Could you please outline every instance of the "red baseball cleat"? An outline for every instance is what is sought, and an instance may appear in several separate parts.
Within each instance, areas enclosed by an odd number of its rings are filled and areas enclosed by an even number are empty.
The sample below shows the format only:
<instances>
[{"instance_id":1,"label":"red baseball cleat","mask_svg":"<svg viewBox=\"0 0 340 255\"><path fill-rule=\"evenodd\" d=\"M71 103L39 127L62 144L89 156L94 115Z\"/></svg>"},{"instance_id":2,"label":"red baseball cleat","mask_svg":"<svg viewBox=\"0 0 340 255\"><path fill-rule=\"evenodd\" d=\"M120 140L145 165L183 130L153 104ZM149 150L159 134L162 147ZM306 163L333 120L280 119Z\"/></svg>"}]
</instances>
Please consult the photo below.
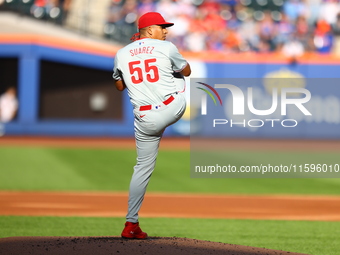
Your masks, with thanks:
<instances>
[{"instance_id":1,"label":"red baseball cleat","mask_svg":"<svg viewBox=\"0 0 340 255\"><path fill-rule=\"evenodd\" d=\"M125 227L122 232L121 235L123 238L136 239L145 239L148 237L147 233L143 232L139 226L139 223L126 222L125 225Z\"/></svg>"}]
</instances>

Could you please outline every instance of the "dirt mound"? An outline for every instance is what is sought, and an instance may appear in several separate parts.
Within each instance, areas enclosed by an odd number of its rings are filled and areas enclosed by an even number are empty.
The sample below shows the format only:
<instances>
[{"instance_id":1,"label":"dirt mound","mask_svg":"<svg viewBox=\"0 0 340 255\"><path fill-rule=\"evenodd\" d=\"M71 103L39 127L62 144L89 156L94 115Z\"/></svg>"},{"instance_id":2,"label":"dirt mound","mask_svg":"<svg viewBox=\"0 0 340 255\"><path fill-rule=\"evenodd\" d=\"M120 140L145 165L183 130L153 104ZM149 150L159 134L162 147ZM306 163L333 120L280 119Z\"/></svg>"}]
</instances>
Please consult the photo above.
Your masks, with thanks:
<instances>
[{"instance_id":1,"label":"dirt mound","mask_svg":"<svg viewBox=\"0 0 340 255\"><path fill-rule=\"evenodd\" d=\"M250 255L254 254L261 255L281 255L285 254L296 255L302 253L295 253L268 249L237 245L183 238L171 237L151 237L146 240L129 240L118 237L9 237L0 239L0 248L1 254L12 255L21 255L25 254L40 255L91 255L95 254L97 255L122 254L127 255L131 254L135 255L139 254L156 255L209 255L207 254L222 255Z\"/></svg>"}]
</instances>

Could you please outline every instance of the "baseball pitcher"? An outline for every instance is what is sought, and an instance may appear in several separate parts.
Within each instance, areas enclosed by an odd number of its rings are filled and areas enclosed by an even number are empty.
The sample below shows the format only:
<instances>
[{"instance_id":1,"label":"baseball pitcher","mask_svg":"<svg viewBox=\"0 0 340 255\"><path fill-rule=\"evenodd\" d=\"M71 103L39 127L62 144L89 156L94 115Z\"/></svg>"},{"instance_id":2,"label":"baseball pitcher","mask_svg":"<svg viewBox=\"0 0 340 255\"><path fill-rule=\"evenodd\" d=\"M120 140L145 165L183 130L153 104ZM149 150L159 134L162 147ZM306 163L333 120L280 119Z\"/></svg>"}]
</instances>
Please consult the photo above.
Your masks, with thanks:
<instances>
[{"instance_id":1,"label":"baseball pitcher","mask_svg":"<svg viewBox=\"0 0 340 255\"><path fill-rule=\"evenodd\" d=\"M139 34L135 37L135 41L126 46L118 51L114 60L113 78L117 89L122 91L126 88L134 109L134 128L137 152L137 160L130 184L129 192L128 209L125 226L121 236L125 238L147 239L147 234L140 229L138 218L138 213L141 207L149 180L155 167L160 141L165 128L179 120L182 116L186 107L186 102L184 94L184 90L180 89L178 82L184 82L184 78L178 80L177 76L189 76L191 73L190 65L179 52L175 45L170 42L165 41L167 33L167 28L175 24L166 22L160 13L154 12L148 12L140 17L138 24Z\"/></svg>"}]
</instances>

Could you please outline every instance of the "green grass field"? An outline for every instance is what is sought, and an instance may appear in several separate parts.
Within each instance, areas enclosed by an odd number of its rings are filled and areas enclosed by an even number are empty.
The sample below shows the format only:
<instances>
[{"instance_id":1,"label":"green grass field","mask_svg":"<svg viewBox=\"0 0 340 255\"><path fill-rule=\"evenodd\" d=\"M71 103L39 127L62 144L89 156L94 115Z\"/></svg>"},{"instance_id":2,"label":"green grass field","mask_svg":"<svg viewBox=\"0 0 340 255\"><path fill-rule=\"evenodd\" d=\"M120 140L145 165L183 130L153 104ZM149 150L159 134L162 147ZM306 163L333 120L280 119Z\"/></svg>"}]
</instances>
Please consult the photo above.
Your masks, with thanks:
<instances>
[{"instance_id":1,"label":"green grass field","mask_svg":"<svg viewBox=\"0 0 340 255\"><path fill-rule=\"evenodd\" d=\"M136 154L134 150L84 149L38 148L30 148L0 147L0 160L1 164L0 179L0 190L44 190L49 191L53 190L72 191L127 191L128 186L135 162ZM340 195L340 179L319 179L307 178L285 179L262 178L252 179L222 178L218 179L190 178L190 153L186 151L160 151L156 167L147 191L169 192L212 193L273 194L319 194ZM329 162L338 160L340 155L336 154L313 152L315 153L280 152L280 162L294 162L298 156L301 162L309 162L313 160L317 162ZM263 158L274 158L275 153L261 152L250 152L232 151L229 155L233 165L257 164Z\"/></svg>"},{"instance_id":2,"label":"green grass field","mask_svg":"<svg viewBox=\"0 0 340 255\"><path fill-rule=\"evenodd\" d=\"M136 155L135 150L85 149L73 149L30 147L0 147L0 190L59 191L126 191L129 183L135 161ZM284 221L196 219L182 219L146 218L141 220L142 227L152 236L175 236L261 247L312 254L339 254L340 246L339 236L340 232L340 222ZM168 192L243 194L315 194L340 195L340 179L313 179L309 178L299 179L214 179L190 178L190 151L182 151L160 151L156 168L147 191ZM120 218L107 218L27 217L1 216L0 221L0 237L33 235L34 236L98 236L119 235L124 219ZM335 162L340 158L338 153L314 152L306 153L290 152L280 153L279 157L273 152L250 152L232 151L229 155L234 165L252 164L266 157L273 159L278 158L282 162L290 162L297 159L306 163L311 161L328 163Z\"/></svg>"}]
</instances>

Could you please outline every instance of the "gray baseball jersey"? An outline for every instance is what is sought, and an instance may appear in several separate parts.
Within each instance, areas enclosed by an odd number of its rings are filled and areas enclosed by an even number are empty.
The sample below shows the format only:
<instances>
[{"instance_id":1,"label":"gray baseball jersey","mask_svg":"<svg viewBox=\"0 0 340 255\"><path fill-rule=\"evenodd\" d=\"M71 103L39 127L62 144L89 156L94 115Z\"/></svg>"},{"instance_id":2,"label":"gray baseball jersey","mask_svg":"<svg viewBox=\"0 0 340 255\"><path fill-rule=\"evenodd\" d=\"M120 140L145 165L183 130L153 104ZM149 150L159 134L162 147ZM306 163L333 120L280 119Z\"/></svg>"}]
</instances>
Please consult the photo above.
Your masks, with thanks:
<instances>
[{"instance_id":1,"label":"gray baseball jersey","mask_svg":"<svg viewBox=\"0 0 340 255\"><path fill-rule=\"evenodd\" d=\"M172 74L174 72L179 72L183 70L187 64L187 62L179 52L175 45L171 42L147 38L143 38L131 43L118 51L115 58L114 64L113 77L115 80L119 80L123 79L127 87L129 97L134 108L141 105L158 104L164 101L167 95L169 95L177 91L175 80Z\"/></svg>"}]
</instances>

